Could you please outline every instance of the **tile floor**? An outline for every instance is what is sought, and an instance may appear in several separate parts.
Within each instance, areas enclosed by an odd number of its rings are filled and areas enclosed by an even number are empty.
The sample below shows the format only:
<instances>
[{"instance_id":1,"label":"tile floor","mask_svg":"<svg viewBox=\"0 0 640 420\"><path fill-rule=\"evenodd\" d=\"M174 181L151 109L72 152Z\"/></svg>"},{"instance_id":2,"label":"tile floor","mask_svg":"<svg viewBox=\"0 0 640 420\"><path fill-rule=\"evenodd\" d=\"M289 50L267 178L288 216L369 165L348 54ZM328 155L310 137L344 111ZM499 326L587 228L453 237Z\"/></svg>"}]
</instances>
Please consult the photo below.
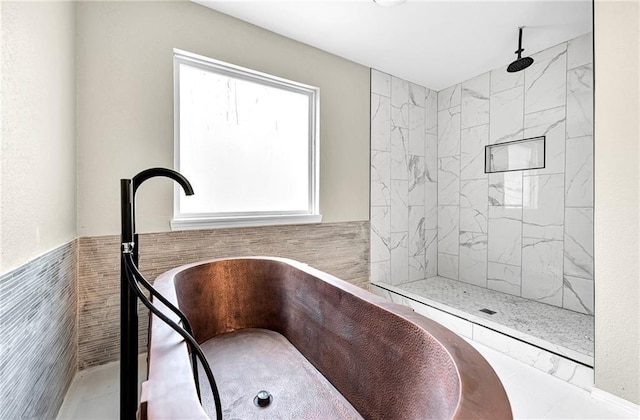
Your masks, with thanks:
<instances>
[{"instance_id":1,"label":"tile floor","mask_svg":"<svg viewBox=\"0 0 640 420\"><path fill-rule=\"evenodd\" d=\"M592 398L590 393L553 377L480 344L469 341L489 362L494 368L504 385L512 405L513 414L516 419L639 419L640 413L632 413L605 402ZM118 419L118 362L105 365L80 372L76 375L58 415L58 420L76 419L81 420L106 419ZM140 378L145 374L145 358L140 356Z\"/></svg>"},{"instance_id":2,"label":"tile floor","mask_svg":"<svg viewBox=\"0 0 640 420\"><path fill-rule=\"evenodd\" d=\"M86 420L119 419L119 362L113 362L104 365L90 368L77 373L66 395L57 417L60 420ZM142 379L146 377L146 353L138 357L138 377Z\"/></svg>"},{"instance_id":3,"label":"tile floor","mask_svg":"<svg viewBox=\"0 0 640 420\"><path fill-rule=\"evenodd\" d=\"M413 297L437 308L442 306L445 311L516 337L526 341L533 339L535 344L545 348L543 341L551 343L554 347L559 346L566 348L568 352L582 354L592 362L580 360L584 363L592 365L594 350L594 320L592 316L480 287L438 276L431 278L412 282L393 287L392 289L411 293ZM495 314L487 314L479 311L483 308L494 310ZM386 286L380 283L381 288Z\"/></svg>"}]
</instances>

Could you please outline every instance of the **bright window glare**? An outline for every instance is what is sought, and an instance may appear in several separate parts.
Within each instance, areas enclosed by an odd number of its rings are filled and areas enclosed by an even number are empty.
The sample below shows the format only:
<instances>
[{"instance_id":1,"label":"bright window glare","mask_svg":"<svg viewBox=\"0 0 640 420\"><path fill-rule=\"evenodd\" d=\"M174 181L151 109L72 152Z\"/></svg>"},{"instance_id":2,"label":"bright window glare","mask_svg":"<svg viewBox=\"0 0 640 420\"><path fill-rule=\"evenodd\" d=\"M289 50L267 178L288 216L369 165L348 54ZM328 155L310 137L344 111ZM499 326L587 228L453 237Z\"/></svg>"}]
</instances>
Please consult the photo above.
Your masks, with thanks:
<instances>
[{"instance_id":1,"label":"bright window glare","mask_svg":"<svg viewBox=\"0 0 640 420\"><path fill-rule=\"evenodd\" d=\"M310 143L311 122L310 95L305 92L297 92L282 87L259 83L207 70L180 62L179 67L179 169L192 183L196 195L180 200L180 214L215 214L278 213L309 213L312 201Z\"/></svg>"}]
</instances>

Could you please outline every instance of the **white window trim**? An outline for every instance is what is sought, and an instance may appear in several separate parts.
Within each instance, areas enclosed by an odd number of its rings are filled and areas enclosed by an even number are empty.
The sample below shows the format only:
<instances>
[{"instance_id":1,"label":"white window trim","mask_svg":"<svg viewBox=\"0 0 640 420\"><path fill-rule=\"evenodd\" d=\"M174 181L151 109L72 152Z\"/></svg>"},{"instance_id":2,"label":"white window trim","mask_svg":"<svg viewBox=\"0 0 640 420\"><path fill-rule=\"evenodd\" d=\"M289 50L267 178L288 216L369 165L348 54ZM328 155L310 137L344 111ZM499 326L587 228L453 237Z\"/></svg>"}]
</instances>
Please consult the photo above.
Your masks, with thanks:
<instances>
[{"instance_id":1,"label":"white window trim","mask_svg":"<svg viewBox=\"0 0 640 420\"><path fill-rule=\"evenodd\" d=\"M277 77L178 49L174 50L174 168L180 172L180 111L179 100L180 96L179 73L179 65L183 63L207 69L215 68L223 73L229 73L235 77L248 79L253 81L258 80L262 83L298 92L302 91L312 93L309 109L311 123L309 129L310 148L309 159L309 212L267 212L215 214L184 214L180 213L181 190L179 186L174 186L174 203L173 218L170 223L172 230L185 230L215 228L242 227L276 225L321 223L322 219L319 209L319 158L320 154L319 143L319 110L319 88Z\"/></svg>"}]
</instances>

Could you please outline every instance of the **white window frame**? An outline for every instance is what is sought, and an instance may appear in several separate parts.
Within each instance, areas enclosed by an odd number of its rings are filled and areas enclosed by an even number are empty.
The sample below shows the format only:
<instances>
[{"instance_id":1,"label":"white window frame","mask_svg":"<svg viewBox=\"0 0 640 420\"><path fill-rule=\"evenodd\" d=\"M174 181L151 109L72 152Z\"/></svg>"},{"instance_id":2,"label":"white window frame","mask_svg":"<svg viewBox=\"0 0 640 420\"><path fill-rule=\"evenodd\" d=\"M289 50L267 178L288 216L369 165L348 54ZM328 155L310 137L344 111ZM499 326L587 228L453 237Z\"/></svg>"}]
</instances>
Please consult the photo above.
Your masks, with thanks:
<instances>
[{"instance_id":1,"label":"white window frame","mask_svg":"<svg viewBox=\"0 0 640 420\"><path fill-rule=\"evenodd\" d=\"M284 211L270 212L212 213L180 213L180 200L185 197L178 185L174 187L174 209L171 224L172 230L181 230L215 228L314 223L320 223L322 219L319 208L319 88L288 80L174 48L174 168L180 172L180 64L186 64L229 76L308 95L309 100L309 203L307 211L299 212Z\"/></svg>"}]
</instances>

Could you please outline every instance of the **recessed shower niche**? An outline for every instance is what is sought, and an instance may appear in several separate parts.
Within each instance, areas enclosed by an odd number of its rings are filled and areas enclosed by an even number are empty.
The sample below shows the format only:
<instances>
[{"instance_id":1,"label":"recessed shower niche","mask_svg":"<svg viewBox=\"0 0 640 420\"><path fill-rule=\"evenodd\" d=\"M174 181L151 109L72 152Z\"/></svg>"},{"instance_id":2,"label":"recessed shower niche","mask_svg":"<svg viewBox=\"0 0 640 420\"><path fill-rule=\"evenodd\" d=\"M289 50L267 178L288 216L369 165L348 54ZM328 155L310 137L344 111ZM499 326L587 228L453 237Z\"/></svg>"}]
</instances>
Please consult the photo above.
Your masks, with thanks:
<instances>
[{"instance_id":1,"label":"recessed shower niche","mask_svg":"<svg viewBox=\"0 0 640 420\"><path fill-rule=\"evenodd\" d=\"M532 138L485 146L485 173L492 173L524 170L541 169L545 169L545 137L541 136Z\"/></svg>"}]
</instances>

